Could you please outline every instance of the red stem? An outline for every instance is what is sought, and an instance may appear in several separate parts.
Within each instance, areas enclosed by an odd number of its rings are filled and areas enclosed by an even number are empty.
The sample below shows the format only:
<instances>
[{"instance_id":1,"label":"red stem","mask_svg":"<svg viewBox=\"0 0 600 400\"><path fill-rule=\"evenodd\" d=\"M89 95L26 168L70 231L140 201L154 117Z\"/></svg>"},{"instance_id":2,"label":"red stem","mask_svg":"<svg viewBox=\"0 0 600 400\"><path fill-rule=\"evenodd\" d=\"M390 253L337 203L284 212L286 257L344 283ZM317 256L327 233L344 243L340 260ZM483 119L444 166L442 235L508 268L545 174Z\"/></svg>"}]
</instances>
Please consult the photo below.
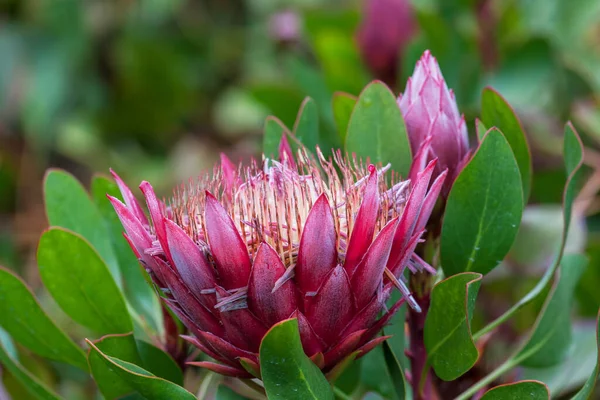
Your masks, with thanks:
<instances>
[{"instance_id":1,"label":"red stem","mask_svg":"<svg viewBox=\"0 0 600 400\"><path fill-rule=\"evenodd\" d=\"M429 281L431 278L427 273L419 273L412 276L410 281L411 290L416 301L421 308L421 312L417 312L409 307L408 316L410 347L410 356L413 393L414 400L430 400L434 398L431 375L429 371L423 376L423 371L426 366L427 355L424 343L424 331L425 321L430 302L430 294ZM426 380L422 384L422 379Z\"/></svg>"}]
</instances>

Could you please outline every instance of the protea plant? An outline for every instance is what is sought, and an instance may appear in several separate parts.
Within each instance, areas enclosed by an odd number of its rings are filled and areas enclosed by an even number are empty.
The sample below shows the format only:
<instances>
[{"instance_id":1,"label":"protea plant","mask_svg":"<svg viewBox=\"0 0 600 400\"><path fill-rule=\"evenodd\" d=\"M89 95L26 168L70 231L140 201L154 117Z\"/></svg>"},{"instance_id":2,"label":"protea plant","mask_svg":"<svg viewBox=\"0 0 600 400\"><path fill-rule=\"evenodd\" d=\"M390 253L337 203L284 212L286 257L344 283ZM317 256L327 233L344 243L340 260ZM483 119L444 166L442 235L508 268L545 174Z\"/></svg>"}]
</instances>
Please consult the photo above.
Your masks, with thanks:
<instances>
[{"instance_id":1,"label":"protea plant","mask_svg":"<svg viewBox=\"0 0 600 400\"><path fill-rule=\"evenodd\" d=\"M159 201L148 181L140 185L149 210L149 220L130 190L117 175L113 173L126 203L109 197L123 225L130 245L162 294L162 299L181 320L192 335L184 338L218 362L206 361L190 363L227 375L238 377L260 376L258 353L262 338L273 325L285 319L297 318L303 350L325 373L353 352L364 355L386 338L377 334L404 301L416 306L402 280L403 269L420 270L432 268L414 253L444 180L445 174L430 182L437 161L431 161L418 175L414 182L403 181L386 166L379 168L336 154L328 160L317 150L317 160L301 149L294 161L288 146L282 143L283 160L264 159L262 163L235 167L225 156L213 172L176 189L172 198L166 202ZM405 295L387 310L385 303L395 285Z\"/></svg>"},{"instance_id":2,"label":"protea plant","mask_svg":"<svg viewBox=\"0 0 600 400\"><path fill-rule=\"evenodd\" d=\"M449 176L444 189L446 194L467 158L469 150L469 144L468 133L464 118L459 112L453 91L448 88L436 59L426 50L417 63L412 76L408 79L404 93L399 94L398 103L404 117L413 153L426 152L425 160L438 159L435 175L447 169Z\"/></svg>"}]
</instances>

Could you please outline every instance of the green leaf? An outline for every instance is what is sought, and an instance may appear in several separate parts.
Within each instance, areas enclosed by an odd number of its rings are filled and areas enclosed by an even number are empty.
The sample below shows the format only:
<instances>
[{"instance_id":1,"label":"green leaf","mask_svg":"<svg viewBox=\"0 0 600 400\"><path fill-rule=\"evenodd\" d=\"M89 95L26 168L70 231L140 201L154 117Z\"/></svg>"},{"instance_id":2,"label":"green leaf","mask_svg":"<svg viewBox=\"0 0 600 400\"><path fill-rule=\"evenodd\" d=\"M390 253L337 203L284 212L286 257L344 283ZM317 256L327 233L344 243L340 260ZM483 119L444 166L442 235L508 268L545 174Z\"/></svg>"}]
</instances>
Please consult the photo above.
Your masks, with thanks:
<instances>
[{"instance_id":1,"label":"green leaf","mask_svg":"<svg viewBox=\"0 0 600 400\"><path fill-rule=\"evenodd\" d=\"M246 398L238 394L228 387L222 384L218 386L218 387L216 395L216 400L242 400L246 399Z\"/></svg>"},{"instance_id":2,"label":"green leaf","mask_svg":"<svg viewBox=\"0 0 600 400\"><path fill-rule=\"evenodd\" d=\"M533 289L508 310L474 335L476 340L483 335L491 331L505 321L522 308L537 298L546 288L551 281L560 263L569 231L573 203L577 194L580 178L582 173L581 168L583 161L583 146L579 137L572 125L569 123L565 125L564 142L564 147L563 151L564 155L567 178L563 195L563 230L561 243L553 262Z\"/></svg>"},{"instance_id":3,"label":"green leaf","mask_svg":"<svg viewBox=\"0 0 600 400\"><path fill-rule=\"evenodd\" d=\"M597 358L596 365L592 373L584 385L575 395L571 400L585 400L590 399L595 389L599 374L600 370L600 309L597 316L596 331L596 337L597 351L596 356Z\"/></svg>"},{"instance_id":4,"label":"green leaf","mask_svg":"<svg viewBox=\"0 0 600 400\"><path fill-rule=\"evenodd\" d=\"M248 90L251 95L262 104L269 108L269 110L286 124L290 125L294 123L297 113L298 108L304 98L300 91L292 87L276 84L266 83L260 84L251 84Z\"/></svg>"},{"instance_id":5,"label":"green leaf","mask_svg":"<svg viewBox=\"0 0 600 400\"><path fill-rule=\"evenodd\" d=\"M9 271L0 267L0 325L19 343L33 352L43 357L67 363L87 371L87 364L83 351L74 344L61 329L59 329L43 310L31 291L21 279Z\"/></svg>"},{"instance_id":6,"label":"green leaf","mask_svg":"<svg viewBox=\"0 0 600 400\"><path fill-rule=\"evenodd\" d=\"M502 364L458 397L457 400L465 400L471 397L479 390L513 368L521 364L544 366L562 361L570 345L571 327L569 318L572 304L573 290L587 262L584 256L576 254L572 254L564 257L561 263L562 268L556 278L555 283L547 298L530 336L518 350Z\"/></svg>"},{"instance_id":7,"label":"green leaf","mask_svg":"<svg viewBox=\"0 0 600 400\"><path fill-rule=\"evenodd\" d=\"M517 234L523 210L522 194L519 171L509 144L500 132L493 128L486 135L474 156L461 172L452 186L446 206L441 235L441 259L444 272L448 275L464 272L477 272L485 274L497 266L508 252Z\"/></svg>"},{"instance_id":8,"label":"green leaf","mask_svg":"<svg viewBox=\"0 0 600 400\"><path fill-rule=\"evenodd\" d=\"M470 322L472 318L477 294L481 283L482 275L478 273L469 273L465 272L450 277L436 284L432 291L430 307L426 318L424 330L424 340L428 356L428 362L433 368L438 377L446 381L450 381L459 377L472 368L479 356L478 351L471 335Z\"/></svg>"},{"instance_id":9,"label":"green leaf","mask_svg":"<svg viewBox=\"0 0 600 400\"><path fill-rule=\"evenodd\" d=\"M482 140L485 136L488 130L482 121L478 118L476 118L475 121L477 136L478 140Z\"/></svg>"},{"instance_id":10,"label":"green leaf","mask_svg":"<svg viewBox=\"0 0 600 400\"><path fill-rule=\"evenodd\" d=\"M73 175L61 170L49 170L46 174L44 182L44 192L47 217L50 225L63 227L81 235L91 244L105 262L118 286L122 286L120 273L108 230L106 228L102 216L83 187Z\"/></svg>"},{"instance_id":11,"label":"green leaf","mask_svg":"<svg viewBox=\"0 0 600 400\"><path fill-rule=\"evenodd\" d=\"M559 271L558 281L550 293L528 340L515 357L520 360L521 365L529 367L544 367L558 364L565 358L570 348L572 332L571 319L571 312L575 287L587 264L587 257L577 254L570 254L563 257Z\"/></svg>"},{"instance_id":12,"label":"green leaf","mask_svg":"<svg viewBox=\"0 0 600 400\"><path fill-rule=\"evenodd\" d=\"M294 126L293 133L298 140L306 147L312 151L314 151L319 142L319 119L317 105L314 100L307 96L302 103Z\"/></svg>"},{"instance_id":13,"label":"green leaf","mask_svg":"<svg viewBox=\"0 0 600 400\"><path fill-rule=\"evenodd\" d=\"M139 354L142 360L142 366L155 375L170 381L183 387L183 373L172 357L162 350L151 344L137 339L136 342Z\"/></svg>"},{"instance_id":14,"label":"green leaf","mask_svg":"<svg viewBox=\"0 0 600 400\"><path fill-rule=\"evenodd\" d=\"M539 400L546 400L550 399L550 395L546 385L538 381L521 381L519 382L502 385L495 387L487 391L481 398L481 400L518 400L522 399Z\"/></svg>"},{"instance_id":15,"label":"green leaf","mask_svg":"<svg viewBox=\"0 0 600 400\"><path fill-rule=\"evenodd\" d=\"M0 363L2 367L11 373L34 398L41 400L60 400L60 397L50 389L35 376L9 355L0 341Z\"/></svg>"},{"instance_id":16,"label":"green leaf","mask_svg":"<svg viewBox=\"0 0 600 400\"><path fill-rule=\"evenodd\" d=\"M144 397L149 400L175 399L182 400L195 400L195 396L182 387L171 382L155 376L146 370L136 365L105 354L96 347L91 341L87 340L87 342L90 347L90 358L98 356L102 362L111 369L134 390Z\"/></svg>"},{"instance_id":17,"label":"green leaf","mask_svg":"<svg viewBox=\"0 0 600 400\"><path fill-rule=\"evenodd\" d=\"M565 168L568 177L563 198L564 216L563 250L566 242L567 235L571 220L573 203L579 189L582 172L580 168L583 161L583 146L580 138L572 124L570 122L565 125L564 136L563 154L565 162Z\"/></svg>"},{"instance_id":18,"label":"green leaf","mask_svg":"<svg viewBox=\"0 0 600 400\"><path fill-rule=\"evenodd\" d=\"M268 398L272 400L277 399L293 400L298 399L315 399L320 400L333 399L333 393L328 382L317 366L304 354L300 339L297 319L289 319L274 325L267 333L261 343L259 354L262 377Z\"/></svg>"},{"instance_id":19,"label":"green leaf","mask_svg":"<svg viewBox=\"0 0 600 400\"><path fill-rule=\"evenodd\" d=\"M345 146L348 126L352 112L357 102L357 98L349 94L342 92L334 92L332 100L332 104L334 119L343 145Z\"/></svg>"},{"instance_id":20,"label":"green leaf","mask_svg":"<svg viewBox=\"0 0 600 400\"><path fill-rule=\"evenodd\" d=\"M395 96L385 84L375 80L367 86L360 95L349 121L345 145L345 149L350 155L354 153L364 159L369 158L372 163L392 164L392 169L403 176L407 176L412 162L412 154L405 124L400 109L397 104Z\"/></svg>"},{"instance_id":21,"label":"green leaf","mask_svg":"<svg viewBox=\"0 0 600 400\"><path fill-rule=\"evenodd\" d=\"M378 346L357 361L360 361L361 372L360 377L360 386L366 390L377 392L387 399L396 399L395 389L395 385L386 365L385 358L382 346Z\"/></svg>"},{"instance_id":22,"label":"green leaf","mask_svg":"<svg viewBox=\"0 0 600 400\"><path fill-rule=\"evenodd\" d=\"M162 330L162 316L157 295L146 279L146 274L141 267L137 258L122 234L123 228L112 206L105 195L108 194L121 200L123 199L115 182L103 176L95 176L92 181L91 190L94 201L105 221L118 262L119 268L125 282L123 290L127 299L135 310L142 315L144 319L152 328L156 332Z\"/></svg>"},{"instance_id":23,"label":"green leaf","mask_svg":"<svg viewBox=\"0 0 600 400\"><path fill-rule=\"evenodd\" d=\"M265 123L263 141L263 152L266 157L274 158L278 158L279 154L279 145L282 137L284 133L289 133L289 131L281 121L275 117L270 116L266 118Z\"/></svg>"},{"instance_id":24,"label":"green leaf","mask_svg":"<svg viewBox=\"0 0 600 400\"><path fill-rule=\"evenodd\" d=\"M482 95L482 122L488 127L497 127L504 135L513 151L521 176L521 182L523 193L523 201L525 205L529 197L532 175L531 156L525 133L519 120L512 108L501 95L491 88L484 88Z\"/></svg>"},{"instance_id":25,"label":"green leaf","mask_svg":"<svg viewBox=\"0 0 600 400\"><path fill-rule=\"evenodd\" d=\"M181 386L183 385L183 373L172 358L160 349L146 342L134 339L133 334L121 334L119 335L107 335L94 343L98 349L104 353L122 360L142 367L154 375L163 378ZM90 366L94 379L97 383L102 394L107 398L113 398L120 397L133 391L128 382L120 377L114 370L106 365L98 354L91 351L88 354Z\"/></svg>"},{"instance_id":26,"label":"green leaf","mask_svg":"<svg viewBox=\"0 0 600 400\"><path fill-rule=\"evenodd\" d=\"M133 326L123 298L104 262L84 238L75 233L59 228L52 228L43 233L38 248L37 257L41 279L53 297L63 310L77 322L100 334L119 333L127 333L133 331Z\"/></svg>"},{"instance_id":27,"label":"green leaf","mask_svg":"<svg viewBox=\"0 0 600 400\"><path fill-rule=\"evenodd\" d=\"M103 396L107 399L112 399L121 397L134 391L127 381L120 377L112 366L106 364L101 356L96 352L90 350L88 353L88 360L93 378ZM117 335L107 335L94 342L95 346L101 351L114 357L137 365L141 365L142 361L137 349L136 343L132 334L121 334Z\"/></svg>"},{"instance_id":28,"label":"green leaf","mask_svg":"<svg viewBox=\"0 0 600 400\"><path fill-rule=\"evenodd\" d=\"M401 366L399 361L392 350L390 345L387 340L382 344L383 352L387 369L392 381L397 396L399 400L404 400L407 396L406 392L407 384L404 373Z\"/></svg>"}]
</instances>

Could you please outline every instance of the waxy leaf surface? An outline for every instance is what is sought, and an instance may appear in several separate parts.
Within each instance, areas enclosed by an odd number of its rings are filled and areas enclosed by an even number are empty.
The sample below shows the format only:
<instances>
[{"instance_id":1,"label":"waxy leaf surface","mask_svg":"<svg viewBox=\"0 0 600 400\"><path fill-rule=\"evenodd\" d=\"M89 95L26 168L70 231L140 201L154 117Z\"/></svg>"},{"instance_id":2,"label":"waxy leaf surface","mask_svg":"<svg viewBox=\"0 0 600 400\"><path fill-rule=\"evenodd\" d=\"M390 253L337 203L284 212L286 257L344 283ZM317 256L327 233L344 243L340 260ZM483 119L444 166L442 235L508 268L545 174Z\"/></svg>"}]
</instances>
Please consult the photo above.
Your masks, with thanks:
<instances>
[{"instance_id":1,"label":"waxy leaf surface","mask_svg":"<svg viewBox=\"0 0 600 400\"><path fill-rule=\"evenodd\" d=\"M536 381L521 381L517 382L498 386L487 391L481 398L481 400L518 400L522 399L537 400L548 400L550 396L548 389L543 383Z\"/></svg>"},{"instance_id":2,"label":"waxy leaf surface","mask_svg":"<svg viewBox=\"0 0 600 400\"><path fill-rule=\"evenodd\" d=\"M0 325L17 341L22 345L40 356L74 365L83 370L87 370L87 364L83 351L75 345L62 330L58 328L43 310L31 291L21 279L8 270L0 268Z\"/></svg>"},{"instance_id":3,"label":"waxy leaf surface","mask_svg":"<svg viewBox=\"0 0 600 400\"><path fill-rule=\"evenodd\" d=\"M288 319L273 326L264 337L260 346L260 360L261 372L267 395L270 400L280 399L291 400L306 400L311 399L326 400L334 398L329 382L314 363L304 353L299 336L298 323L296 319Z\"/></svg>"},{"instance_id":4,"label":"waxy leaf surface","mask_svg":"<svg viewBox=\"0 0 600 400\"><path fill-rule=\"evenodd\" d=\"M563 194L563 229L561 243L551 264L534 288L530 291L513 306L503 314L474 335L476 339L489 332L506 320L523 307L531 302L544 292L554 276L562 258L563 253L569 230L572 214L573 203L577 195L582 173L581 166L583 162L583 145L577 133L570 122L565 125L564 138L563 155L565 162L565 170L567 178Z\"/></svg>"},{"instance_id":5,"label":"waxy leaf surface","mask_svg":"<svg viewBox=\"0 0 600 400\"><path fill-rule=\"evenodd\" d=\"M59 305L67 314L77 322L100 334L128 333L133 330L132 322L121 293L104 262L99 255L83 237L61 228L52 228L43 233L38 247L37 258L41 278L48 290Z\"/></svg>"},{"instance_id":6,"label":"waxy leaf surface","mask_svg":"<svg viewBox=\"0 0 600 400\"><path fill-rule=\"evenodd\" d=\"M89 357L92 361L94 357L99 357L98 361L102 362L113 371L136 392L148 400L178 399L176 400L195 400L195 396L180 386L174 383L156 376L152 374L148 371L136 365L105 354L95 345L89 341L90 353Z\"/></svg>"},{"instance_id":7,"label":"waxy leaf surface","mask_svg":"<svg viewBox=\"0 0 600 400\"><path fill-rule=\"evenodd\" d=\"M65 171L59 170L50 170L46 175L44 183L44 196L46 212L50 226L57 226L65 228L81 235L91 244L105 262L118 286L121 286L121 278L117 260L111 241L109 232L98 209L79 181L73 176Z\"/></svg>"},{"instance_id":8,"label":"waxy leaf surface","mask_svg":"<svg viewBox=\"0 0 600 400\"><path fill-rule=\"evenodd\" d=\"M334 119L336 124L339 136L344 144L346 139L348 126L352 112L357 102L357 98L349 94L341 92L336 92L333 96L332 103Z\"/></svg>"},{"instance_id":9,"label":"waxy leaf surface","mask_svg":"<svg viewBox=\"0 0 600 400\"><path fill-rule=\"evenodd\" d=\"M308 97L302 103L294 126L293 133L300 142L311 151L314 151L319 142L319 121L318 108L316 103L312 98Z\"/></svg>"},{"instance_id":10,"label":"waxy leaf surface","mask_svg":"<svg viewBox=\"0 0 600 400\"><path fill-rule=\"evenodd\" d=\"M183 385L183 374L172 358L161 350L146 342L134 339L133 334L125 334L121 335L108 335L93 343L99 350L108 355L144 368L151 373L157 376L168 380L179 385ZM107 398L116 398L135 391L130 384L116 373L114 369L106 364L97 352L89 351L88 358L93 376L102 394Z\"/></svg>"},{"instance_id":11,"label":"waxy leaf surface","mask_svg":"<svg viewBox=\"0 0 600 400\"><path fill-rule=\"evenodd\" d=\"M509 144L498 130L490 129L472 159L461 172L452 186L446 207L441 234L441 259L443 269L447 276L463 272L477 272L486 274L500 263L509 250L517 234L523 210L522 193L519 170Z\"/></svg>"},{"instance_id":12,"label":"waxy leaf surface","mask_svg":"<svg viewBox=\"0 0 600 400\"><path fill-rule=\"evenodd\" d=\"M459 377L472 368L478 358L479 354L471 335L470 321L473 315L476 297L481 283L482 274L474 273L462 273L450 277L436 284L431 293L431 302L425 323L424 338L428 356L428 362L433 368L437 376L446 381L450 381Z\"/></svg>"},{"instance_id":13,"label":"waxy leaf surface","mask_svg":"<svg viewBox=\"0 0 600 400\"><path fill-rule=\"evenodd\" d=\"M482 95L481 114L482 123L489 128L496 127L503 133L513 152L518 165L521 176L521 182L523 190L523 200L526 204L529 196L532 174L531 156L525 133L518 118L512 108L501 95L491 88L484 88Z\"/></svg>"},{"instance_id":14,"label":"waxy leaf surface","mask_svg":"<svg viewBox=\"0 0 600 400\"><path fill-rule=\"evenodd\" d=\"M368 157L372 163L381 163L385 165L390 162L393 170L399 173L405 178L408 174L412 159L411 149L406 128L403 117L394 95L386 85L378 81L374 81L367 86L360 95L355 106L349 121L345 145L345 149L350 155L354 154L364 160Z\"/></svg>"}]
</instances>

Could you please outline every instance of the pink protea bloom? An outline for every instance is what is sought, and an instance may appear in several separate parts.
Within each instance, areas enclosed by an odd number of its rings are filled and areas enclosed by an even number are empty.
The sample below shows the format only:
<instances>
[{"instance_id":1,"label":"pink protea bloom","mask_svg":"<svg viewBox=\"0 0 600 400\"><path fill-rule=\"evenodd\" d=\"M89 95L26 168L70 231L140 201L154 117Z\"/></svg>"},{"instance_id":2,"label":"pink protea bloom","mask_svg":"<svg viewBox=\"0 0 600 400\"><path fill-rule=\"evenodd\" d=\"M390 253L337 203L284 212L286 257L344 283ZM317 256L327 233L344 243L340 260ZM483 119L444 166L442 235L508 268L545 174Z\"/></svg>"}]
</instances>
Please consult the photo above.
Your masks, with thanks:
<instances>
[{"instance_id":1,"label":"pink protea bloom","mask_svg":"<svg viewBox=\"0 0 600 400\"><path fill-rule=\"evenodd\" d=\"M297 318L304 351L325 373L356 350L362 356L386 338L376 335L404 301L415 304L401 278L404 269L431 269L414 252L445 178L444 173L429 185L436 162L432 160L413 182L401 181L386 167L379 169L346 159L339 154L328 160L319 153L319 161L312 160L301 150L295 163L286 157L284 161L265 160L261 166L235 167L225 156L212 173L177 189L167 203L158 200L149 182L140 184L149 212L149 220L129 189L114 172L126 204L109 196L126 232L125 236L157 287L164 293L163 299L193 335L184 338L218 362L206 361L192 363L229 376L250 377L259 371L258 353L262 338L273 325L288 318ZM395 284L406 296L387 311L385 304Z\"/></svg>"},{"instance_id":2,"label":"pink protea bloom","mask_svg":"<svg viewBox=\"0 0 600 400\"><path fill-rule=\"evenodd\" d=\"M449 178L446 183L445 193L460 171L469 151L468 133L464 118L459 112L453 91L449 90L436 60L427 49L417 63L412 76L408 80L404 93L399 95L398 103L405 120L413 154L424 153L424 161L438 159L435 174L448 170ZM415 173L411 172L411 178ZM421 166L415 169L420 170Z\"/></svg>"}]
</instances>

